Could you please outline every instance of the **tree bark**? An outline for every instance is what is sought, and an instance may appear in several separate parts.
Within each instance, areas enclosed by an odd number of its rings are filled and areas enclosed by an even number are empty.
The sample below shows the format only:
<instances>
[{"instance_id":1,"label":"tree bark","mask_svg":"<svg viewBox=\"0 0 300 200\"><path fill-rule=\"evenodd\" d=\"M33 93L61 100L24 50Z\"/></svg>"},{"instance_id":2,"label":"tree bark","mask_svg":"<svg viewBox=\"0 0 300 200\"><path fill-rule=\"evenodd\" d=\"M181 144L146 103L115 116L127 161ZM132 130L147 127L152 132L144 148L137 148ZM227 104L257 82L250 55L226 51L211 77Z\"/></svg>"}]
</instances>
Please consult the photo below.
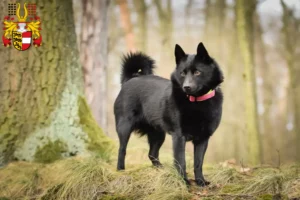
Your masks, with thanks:
<instances>
[{"instance_id":1,"label":"tree bark","mask_svg":"<svg viewBox=\"0 0 300 200\"><path fill-rule=\"evenodd\" d=\"M130 17L130 12L128 6L127 0L119 0L117 1L120 7L121 18L121 22L125 33L126 43L127 47L129 51L135 51L135 43L134 38L133 29Z\"/></svg>"},{"instance_id":2,"label":"tree bark","mask_svg":"<svg viewBox=\"0 0 300 200\"><path fill-rule=\"evenodd\" d=\"M100 128L97 126L83 97L83 88L82 69L78 59L79 55L77 48L72 6L72 0L60 1L56 0L51 1L45 0L36 1L37 5L37 14L41 17L42 23L42 29L43 45L40 47L31 47L26 51L18 51L12 47L6 48L1 45L0 50L1 59L0 62L0 138L0 165L15 159L22 160L48 162L64 157L76 155L78 154L83 155L90 154L90 150L95 150L104 151L111 142L103 134ZM0 2L0 13L6 13L8 0L5 0Z\"/></svg>"},{"instance_id":3,"label":"tree bark","mask_svg":"<svg viewBox=\"0 0 300 200\"><path fill-rule=\"evenodd\" d=\"M82 0L83 12L82 18L80 48L80 54L81 62L83 66L85 87L85 93L87 101L91 108L94 116L99 125L105 130L107 126L107 111L106 107L107 103L107 68L108 34L108 21L107 12L108 8L109 0Z\"/></svg>"},{"instance_id":4,"label":"tree bark","mask_svg":"<svg viewBox=\"0 0 300 200\"><path fill-rule=\"evenodd\" d=\"M255 11L256 4L256 0L237 0L236 3L237 3L236 10L238 39L241 53L244 63L244 70L245 92L246 118L247 131L248 141L248 161L253 164L259 164L261 160L261 153L260 136L258 127L257 112L256 85L253 54L253 15Z\"/></svg>"},{"instance_id":5,"label":"tree bark","mask_svg":"<svg viewBox=\"0 0 300 200\"><path fill-rule=\"evenodd\" d=\"M145 52L147 51L147 24L148 20L147 13L147 6L145 1L143 0L134 0L134 3L137 14L137 19L138 35L137 33L138 42L137 42L139 50Z\"/></svg>"},{"instance_id":6,"label":"tree bark","mask_svg":"<svg viewBox=\"0 0 300 200\"><path fill-rule=\"evenodd\" d=\"M300 119L300 104L299 106L300 98L300 91L299 80L300 72L299 67L295 65L297 44L300 42L299 38L298 31L300 27L300 20L296 18L295 14L293 10L288 8L284 1L280 0L281 4L283 8L283 13L282 17L283 25L282 29L284 40L284 49L285 55L284 55L287 65L289 73L289 92L290 102L292 102L293 126L293 130L295 137L295 141L300 142L300 127L299 123ZM298 161L300 161L300 145L296 142L296 149L295 156Z\"/></svg>"},{"instance_id":7,"label":"tree bark","mask_svg":"<svg viewBox=\"0 0 300 200\"><path fill-rule=\"evenodd\" d=\"M172 16L173 18L172 11L172 2L171 0L167 0L167 3L166 8L163 8L162 1L158 0L154 0L154 5L155 3L158 14L160 26L159 28L161 37L162 37L163 52L170 52L170 49L173 49L173 46L171 46L173 37L172 38L173 28L173 23Z\"/></svg>"}]
</instances>

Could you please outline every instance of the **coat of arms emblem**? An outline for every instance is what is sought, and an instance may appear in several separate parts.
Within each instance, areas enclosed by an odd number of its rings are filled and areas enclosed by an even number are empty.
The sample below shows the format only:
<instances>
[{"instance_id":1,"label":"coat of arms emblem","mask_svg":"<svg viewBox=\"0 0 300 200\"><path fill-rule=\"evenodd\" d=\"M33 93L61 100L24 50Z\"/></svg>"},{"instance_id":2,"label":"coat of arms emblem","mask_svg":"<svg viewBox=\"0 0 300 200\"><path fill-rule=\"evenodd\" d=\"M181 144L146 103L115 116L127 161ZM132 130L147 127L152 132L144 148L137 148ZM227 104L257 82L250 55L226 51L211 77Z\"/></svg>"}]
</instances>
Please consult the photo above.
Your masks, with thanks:
<instances>
[{"instance_id":1,"label":"coat of arms emblem","mask_svg":"<svg viewBox=\"0 0 300 200\"><path fill-rule=\"evenodd\" d=\"M20 13L21 7L20 3L9 3L8 6L8 16L5 16L3 21L4 27L3 29L4 31L2 38L3 44L4 46L8 47L12 45L18 50L23 51L29 49L32 43L36 47L40 46L42 42L42 37L40 33L41 27L40 29L41 23L40 18L36 14L36 4L30 4L24 3L24 13L22 17ZM18 21L14 21L16 15Z\"/></svg>"}]
</instances>

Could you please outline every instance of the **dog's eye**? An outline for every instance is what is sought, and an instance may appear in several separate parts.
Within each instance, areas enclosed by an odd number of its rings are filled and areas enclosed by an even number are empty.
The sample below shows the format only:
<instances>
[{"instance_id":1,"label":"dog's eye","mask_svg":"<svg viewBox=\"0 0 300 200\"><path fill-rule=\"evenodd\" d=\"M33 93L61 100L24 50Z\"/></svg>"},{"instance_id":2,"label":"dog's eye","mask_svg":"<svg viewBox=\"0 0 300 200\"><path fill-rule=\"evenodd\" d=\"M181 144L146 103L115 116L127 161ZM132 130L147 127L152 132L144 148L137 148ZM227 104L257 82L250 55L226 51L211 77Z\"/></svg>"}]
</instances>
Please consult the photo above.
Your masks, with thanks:
<instances>
[{"instance_id":1,"label":"dog's eye","mask_svg":"<svg viewBox=\"0 0 300 200\"><path fill-rule=\"evenodd\" d=\"M185 72L181 72L180 75L183 77L186 75Z\"/></svg>"},{"instance_id":2,"label":"dog's eye","mask_svg":"<svg viewBox=\"0 0 300 200\"><path fill-rule=\"evenodd\" d=\"M194 73L194 75L198 76L202 73L200 71L196 70Z\"/></svg>"}]
</instances>

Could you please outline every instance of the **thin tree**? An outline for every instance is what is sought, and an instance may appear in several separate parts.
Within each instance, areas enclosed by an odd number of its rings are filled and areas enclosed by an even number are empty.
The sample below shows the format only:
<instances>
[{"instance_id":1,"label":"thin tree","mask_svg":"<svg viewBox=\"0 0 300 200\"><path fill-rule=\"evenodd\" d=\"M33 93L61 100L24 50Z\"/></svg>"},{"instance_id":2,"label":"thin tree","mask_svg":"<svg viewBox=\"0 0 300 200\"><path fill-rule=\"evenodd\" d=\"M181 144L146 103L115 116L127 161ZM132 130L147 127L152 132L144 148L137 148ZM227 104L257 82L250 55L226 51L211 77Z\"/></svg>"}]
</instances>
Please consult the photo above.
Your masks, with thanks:
<instances>
[{"instance_id":1,"label":"thin tree","mask_svg":"<svg viewBox=\"0 0 300 200\"><path fill-rule=\"evenodd\" d=\"M162 1L158 0L154 0L154 3L156 7L158 14L160 26L159 28L160 32L160 35L162 38L163 52L169 52L171 48L172 50L173 48L171 41L172 42L173 23L172 16L173 18L172 9L172 1L170 0L165 1L167 2L166 8L162 5Z\"/></svg>"},{"instance_id":2,"label":"thin tree","mask_svg":"<svg viewBox=\"0 0 300 200\"><path fill-rule=\"evenodd\" d=\"M263 34L264 34L259 15L258 13L254 13L254 27L255 43L254 50L256 54L255 59L255 66L257 66L256 75L261 77L263 79L262 86L258 88L257 93L261 94L261 98L257 100L262 104L264 110L262 114L258 119L260 120L259 126L259 130L263 133L262 138L262 160L264 160L265 156L271 158L273 154L269 153L264 156L264 152L271 152L275 150L274 147L275 142L273 138L275 132L270 123L270 117L271 107L273 99L273 94L274 90L272 80L273 82L273 74L269 64L267 60L266 46L263 40Z\"/></svg>"},{"instance_id":3,"label":"thin tree","mask_svg":"<svg viewBox=\"0 0 300 200\"><path fill-rule=\"evenodd\" d=\"M296 13L292 8L288 8L284 1L280 0L283 10L282 20L283 22L282 31L284 39L284 52L285 52L284 56L288 67L290 81L289 79L289 93L290 99L292 103L293 125L294 126L293 131L295 135L295 141L300 141L300 123L299 125L300 117L300 90L299 83L300 83L299 79L300 73L299 66L296 65L296 60L297 52L297 48L299 48L300 42L299 38L300 20L295 17ZM300 147L298 143L296 143L296 152L295 154L298 161L300 161Z\"/></svg>"},{"instance_id":4,"label":"thin tree","mask_svg":"<svg viewBox=\"0 0 300 200\"><path fill-rule=\"evenodd\" d=\"M133 27L131 21L130 12L128 7L128 3L127 0L117 0L118 5L119 3L120 10L121 16L120 14L122 26L124 30L125 34L125 36L127 48L130 51L135 51L135 43L134 38Z\"/></svg>"},{"instance_id":5,"label":"thin tree","mask_svg":"<svg viewBox=\"0 0 300 200\"><path fill-rule=\"evenodd\" d=\"M108 54L108 13L109 0L82 0L82 18L80 44L80 54L81 62L83 67L84 75L85 89L85 93L87 101L91 108L96 120L101 127L106 131L107 123L107 78Z\"/></svg>"},{"instance_id":6,"label":"thin tree","mask_svg":"<svg viewBox=\"0 0 300 200\"><path fill-rule=\"evenodd\" d=\"M147 49L147 24L148 20L147 11L148 9L145 0L134 0L134 3L135 9L137 13L137 21L138 35L137 33L138 42L137 42L139 50L143 51L144 53Z\"/></svg>"},{"instance_id":7,"label":"thin tree","mask_svg":"<svg viewBox=\"0 0 300 200\"><path fill-rule=\"evenodd\" d=\"M236 21L239 45L244 64L244 71L245 93L246 119L247 130L248 150L248 159L250 163L255 164L259 164L261 160L261 153L260 136L258 126L257 108L256 89L256 85L254 65L253 44L253 17L255 12L256 6L256 0L236 0Z\"/></svg>"}]
</instances>

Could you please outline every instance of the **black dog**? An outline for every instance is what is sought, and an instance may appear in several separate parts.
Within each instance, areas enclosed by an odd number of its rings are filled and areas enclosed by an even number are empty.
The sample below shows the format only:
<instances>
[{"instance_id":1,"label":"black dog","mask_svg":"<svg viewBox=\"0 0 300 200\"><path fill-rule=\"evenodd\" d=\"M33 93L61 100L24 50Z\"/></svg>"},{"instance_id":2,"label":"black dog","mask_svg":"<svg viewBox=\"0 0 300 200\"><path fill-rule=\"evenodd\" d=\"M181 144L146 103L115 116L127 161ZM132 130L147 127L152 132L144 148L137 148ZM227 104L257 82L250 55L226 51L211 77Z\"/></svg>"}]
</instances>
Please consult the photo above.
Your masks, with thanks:
<instances>
[{"instance_id":1,"label":"black dog","mask_svg":"<svg viewBox=\"0 0 300 200\"><path fill-rule=\"evenodd\" d=\"M125 157L127 144L132 131L136 131L143 135L147 134L150 147L149 158L155 166L161 165L159 161L159 150L165 139L165 132L171 133L172 137L175 162L176 167L187 183L185 156L185 145L186 141L192 141L194 145L194 167L195 177L197 184L203 186L209 184L203 177L202 168L204 156L208 145L208 140L217 128L221 120L223 96L221 90L218 86L223 80L223 75L217 63L209 55L203 44L201 42L198 46L196 55L190 55L186 54L179 45L175 45L176 68L171 77L171 81L157 76L153 75L154 61L149 57L141 53L132 53L124 57L121 78L122 88L114 104L114 111L116 122L116 128L119 138L120 143L117 168L119 170L125 169Z\"/></svg>"}]
</instances>

